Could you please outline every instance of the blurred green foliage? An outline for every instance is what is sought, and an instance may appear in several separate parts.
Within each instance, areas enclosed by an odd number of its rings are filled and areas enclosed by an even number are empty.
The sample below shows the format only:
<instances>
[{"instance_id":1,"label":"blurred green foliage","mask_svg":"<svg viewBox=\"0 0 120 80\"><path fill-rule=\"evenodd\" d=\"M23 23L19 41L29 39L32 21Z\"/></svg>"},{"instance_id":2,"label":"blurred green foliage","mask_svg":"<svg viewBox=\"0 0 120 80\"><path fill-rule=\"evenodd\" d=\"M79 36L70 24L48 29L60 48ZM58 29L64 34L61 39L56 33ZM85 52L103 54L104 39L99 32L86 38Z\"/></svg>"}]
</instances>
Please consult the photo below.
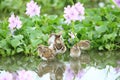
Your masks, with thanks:
<instances>
[{"instance_id":1,"label":"blurred green foliage","mask_svg":"<svg viewBox=\"0 0 120 80\"><path fill-rule=\"evenodd\" d=\"M101 2L105 2L105 0L35 0L33 1L37 2L37 4L41 6L41 14L57 14L59 15L63 13L63 11L64 7L68 5L73 5L71 4L81 1L79 2L83 3L86 8L89 7L93 8L94 7L98 7L98 3ZM3 18L8 17L12 14L11 13L15 12L13 13L20 15L25 16L26 3L30 1L31 0L1 0L0 3L0 19Z\"/></svg>"}]
</instances>

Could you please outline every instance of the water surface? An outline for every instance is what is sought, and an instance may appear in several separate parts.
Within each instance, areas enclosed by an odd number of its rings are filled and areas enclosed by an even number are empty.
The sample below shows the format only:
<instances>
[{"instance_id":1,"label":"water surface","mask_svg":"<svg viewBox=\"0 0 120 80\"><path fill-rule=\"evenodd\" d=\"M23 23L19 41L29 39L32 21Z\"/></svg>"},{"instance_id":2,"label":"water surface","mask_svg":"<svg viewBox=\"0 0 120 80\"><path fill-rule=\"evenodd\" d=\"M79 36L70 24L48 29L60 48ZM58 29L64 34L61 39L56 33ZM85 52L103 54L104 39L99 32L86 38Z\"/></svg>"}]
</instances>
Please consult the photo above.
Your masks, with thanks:
<instances>
[{"instance_id":1,"label":"water surface","mask_svg":"<svg viewBox=\"0 0 120 80\"><path fill-rule=\"evenodd\" d=\"M14 80L17 79L22 76L22 77L23 78L18 80L120 80L120 52L86 52L88 53L83 53L79 58L75 58L75 59L69 57L68 54L70 53L65 53L67 54L57 56L58 59L54 60L55 61L51 61L45 62L47 61L43 61L39 58L34 56L29 56L27 57L22 55L18 55L11 57L0 57L0 80L7 80L7 79L1 79L6 73L7 77L8 75L7 71L8 72L14 76ZM31 77L26 77L26 79L25 78L25 76L29 76L28 75L32 77L33 79L29 78ZM24 75L22 74L23 72L24 74ZM8 80L11 80L9 78Z\"/></svg>"}]
</instances>

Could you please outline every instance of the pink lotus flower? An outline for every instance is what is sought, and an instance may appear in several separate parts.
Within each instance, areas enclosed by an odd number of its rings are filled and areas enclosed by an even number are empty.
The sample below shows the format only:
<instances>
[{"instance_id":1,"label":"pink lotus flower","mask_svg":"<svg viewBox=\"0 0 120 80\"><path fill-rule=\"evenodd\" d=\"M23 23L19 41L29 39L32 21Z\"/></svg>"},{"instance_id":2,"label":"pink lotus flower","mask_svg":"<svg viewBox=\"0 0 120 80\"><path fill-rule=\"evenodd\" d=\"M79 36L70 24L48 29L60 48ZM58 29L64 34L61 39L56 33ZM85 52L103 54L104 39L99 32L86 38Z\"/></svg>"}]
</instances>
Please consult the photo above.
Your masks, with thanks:
<instances>
[{"instance_id":1,"label":"pink lotus flower","mask_svg":"<svg viewBox=\"0 0 120 80\"><path fill-rule=\"evenodd\" d=\"M4 72L0 73L0 80L13 80L12 74L8 72Z\"/></svg>"},{"instance_id":2,"label":"pink lotus flower","mask_svg":"<svg viewBox=\"0 0 120 80\"><path fill-rule=\"evenodd\" d=\"M84 9L83 4L82 4L79 2L74 5L74 6L76 10L77 10L80 15L84 15Z\"/></svg>"},{"instance_id":3,"label":"pink lotus flower","mask_svg":"<svg viewBox=\"0 0 120 80\"><path fill-rule=\"evenodd\" d=\"M14 15L15 14L12 14L8 21L9 22L9 26L10 30L13 30L17 28L18 29L22 28L21 27L22 22L20 21L19 17Z\"/></svg>"},{"instance_id":4,"label":"pink lotus flower","mask_svg":"<svg viewBox=\"0 0 120 80\"><path fill-rule=\"evenodd\" d=\"M79 2L75 4L76 5L70 6L68 4L68 6L64 8L64 18L67 20L65 22L69 24L72 22L70 21L76 21L77 20L81 21L85 18L84 15L84 9L83 4L82 4Z\"/></svg>"},{"instance_id":5,"label":"pink lotus flower","mask_svg":"<svg viewBox=\"0 0 120 80\"><path fill-rule=\"evenodd\" d=\"M27 6L26 10L26 14L30 16L30 17L34 17L32 16L38 15L39 17L40 13L40 8L37 4L37 3L32 0L28 3L27 3L26 7Z\"/></svg>"}]
</instances>

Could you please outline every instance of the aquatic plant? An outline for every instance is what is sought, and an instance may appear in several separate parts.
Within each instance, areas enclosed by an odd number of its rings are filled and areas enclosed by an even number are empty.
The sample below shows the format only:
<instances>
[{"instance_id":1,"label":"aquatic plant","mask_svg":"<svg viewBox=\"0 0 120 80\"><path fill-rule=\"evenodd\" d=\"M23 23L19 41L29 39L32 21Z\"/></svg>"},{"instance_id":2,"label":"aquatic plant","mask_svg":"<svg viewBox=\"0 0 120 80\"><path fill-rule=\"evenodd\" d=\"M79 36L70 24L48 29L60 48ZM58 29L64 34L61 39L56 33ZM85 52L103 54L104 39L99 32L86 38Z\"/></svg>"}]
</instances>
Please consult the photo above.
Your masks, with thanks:
<instances>
[{"instance_id":1,"label":"aquatic plant","mask_svg":"<svg viewBox=\"0 0 120 80\"><path fill-rule=\"evenodd\" d=\"M77 3L76 4L72 6L68 5L68 6L64 8L64 18L67 20L65 21L68 25L69 23L70 25L71 21L75 21L77 20L81 21L85 18L84 15L84 9L83 4L82 4L79 2Z\"/></svg>"},{"instance_id":2,"label":"aquatic plant","mask_svg":"<svg viewBox=\"0 0 120 80\"><path fill-rule=\"evenodd\" d=\"M39 16L40 14L40 8L42 8L38 6L36 2L33 1L35 0L32 0L28 3L27 3L26 7L27 6L26 10L26 14L30 16L31 17L35 16L35 15Z\"/></svg>"},{"instance_id":3,"label":"aquatic plant","mask_svg":"<svg viewBox=\"0 0 120 80\"><path fill-rule=\"evenodd\" d=\"M39 14L41 13L37 12L39 7L40 10L39 4L38 6L37 3L32 0L26 4L27 6L26 12L28 13L27 15L30 16L30 15L32 16L30 18L25 16L15 16L13 13L9 19L8 18L1 21L0 22L0 55L4 56L8 56L17 54L21 53L27 55L34 55L38 56L36 48L38 47L38 44L48 45L47 43L49 35L52 33L56 33L62 30L63 32L62 36L63 36L65 44L68 50L76 43L80 41L80 40L84 40L86 39L91 41L91 51L92 49L97 50L107 50L111 51L114 50L118 50L120 47L120 41L119 43L120 37L120 18L119 20L120 14L119 16L120 11L119 9L115 7L114 9L110 7L105 5L104 7L98 8L88 8L84 9L83 4L79 2L73 5L65 7L62 15L61 16L55 15L49 15L45 14L41 15ZM34 5L36 9L35 13L31 14L28 12L27 12L28 6L30 7L30 5ZM68 19L68 21L66 17L64 17L68 15L73 18ZM81 21L80 21L79 17L85 17L85 19ZM12 30L14 34L14 36L12 36L9 30ZM30 12L32 11L33 9L30 8ZM67 21L68 23L66 24L65 22ZM80 10L78 9L79 7L80 9ZM26 15L26 13L24 13L25 15ZM75 14L74 11L76 12ZM73 14L75 15L70 15ZM68 24L69 22L69 26Z\"/></svg>"},{"instance_id":4,"label":"aquatic plant","mask_svg":"<svg viewBox=\"0 0 120 80\"><path fill-rule=\"evenodd\" d=\"M22 26L22 22L21 22L19 17L14 15L13 13L9 18L8 23L9 21L9 27L12 33L13 34L15 30L16 29L20 29Z\"/></svg>"}]
</instances>

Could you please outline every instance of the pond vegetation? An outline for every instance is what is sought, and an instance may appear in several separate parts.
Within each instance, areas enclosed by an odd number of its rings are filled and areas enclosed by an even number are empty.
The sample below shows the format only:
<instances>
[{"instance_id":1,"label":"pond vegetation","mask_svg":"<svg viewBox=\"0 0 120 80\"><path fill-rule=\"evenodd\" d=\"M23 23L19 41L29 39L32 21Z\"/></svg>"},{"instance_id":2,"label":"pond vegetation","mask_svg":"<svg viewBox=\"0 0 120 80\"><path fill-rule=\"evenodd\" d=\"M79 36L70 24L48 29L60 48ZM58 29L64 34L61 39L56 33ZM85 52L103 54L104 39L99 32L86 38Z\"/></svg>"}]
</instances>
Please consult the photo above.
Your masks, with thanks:
<instances>
[{"instance_id":1,"label":"pond vegetation","mask_svg":"<svg viewBox=\"0 0 120 80\"><path fill-rule=\"evenodd\" d=\"M119 18L119 14L120 10L116 8L114 9L113 9L109 7L104 7L102 8L86 9L86 14L85 19L81 22L78 21L74 22L74 33L76 33L77 38L71 39L68 33L72 32L73 26L73 25L68 25L64 23L64 18L56 15L42 15L38 17L36 16L32 18L25 18L21 16L21 18L19 18L23 21L22 26L22 28L18 29L17 28L15 32L14 30L14 37L11 33L8 27L8 23L6 18L5 20L0 22L1 29L0 30L0 51L2 56L7 56L16 54L20 53L24 53L26 55L30 54L35 55L36 55L35 48L36 50L37 45L42 43L43 44L47 45L48 36L53 32L57 32L56 33L62 30L63 31L63 35L64 41L68 49L74 44L79 41L77 40L87 39L91 41L91 49L100 50L108 50L110 51L115 50L119 50L120 46L120 35Z\"/></svg>"},{"instance_id":2,"label":"pond vegetation","mask_svg":"<svg viewBox=\"0 0 120 80\"><path fill-rule=\"evenodd\" d=\"M25 1L21 0L4 0L0 2L2 14L0 14L0 80L120 80L120 14L119 16L120 11L120 7L119 0L67 0L63 1L59 0L46 0L42 1L36 0ZM50 49L46 51L55 50L55 59L51 61L43 61L43 55L40 54L46 52L40 48L44 48ZM61 38L55 39L53 39L54 35L51 39L50 39L51 33ZM84 50L83 43L88 44L88 50ZM78 55L72 55L76 51ZM61 47L57 45L60 43ZM56 49L60 47L60 50ZM39 49L39 55L37 54ZM58 54L62 52L64 54ZM52 38L53 42L51 40Z\"/></svg>"}]
</instances>

